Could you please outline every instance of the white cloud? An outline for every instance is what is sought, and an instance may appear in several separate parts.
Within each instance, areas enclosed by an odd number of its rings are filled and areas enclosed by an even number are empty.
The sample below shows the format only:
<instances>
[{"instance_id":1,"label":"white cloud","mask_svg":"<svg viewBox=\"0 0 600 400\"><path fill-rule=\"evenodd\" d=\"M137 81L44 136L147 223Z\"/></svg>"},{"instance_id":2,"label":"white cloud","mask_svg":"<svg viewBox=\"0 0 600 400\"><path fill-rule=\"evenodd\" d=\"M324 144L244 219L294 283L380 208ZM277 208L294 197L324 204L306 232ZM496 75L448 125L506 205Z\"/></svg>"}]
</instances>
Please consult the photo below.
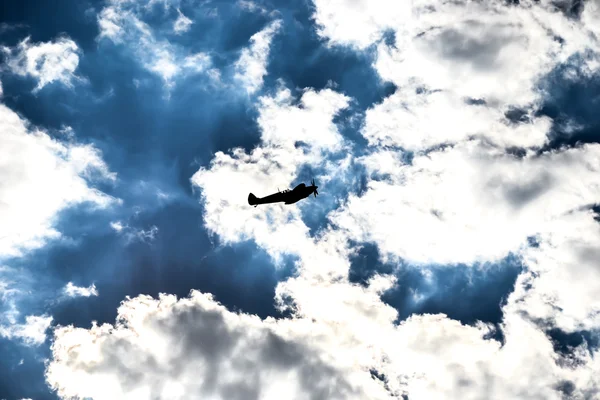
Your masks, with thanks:
<instances>
[{"instance_id":1,"label":"white cloud","mask_svg":"<svg viewBox=\"0 0 600 400\"><path fill-rule=\"evenodd\" d=\"M394 27L409 23L411 16L411 3L386 0L337 0L333 1L321 0L313 0L316 7L314 17L318 27L317 32L323 37L327 37L332 44L351 45L359 49L363 49L381 39L383 32Z\"/></svg>"},{"instance_id":2,"label":"white cloud","mask_svg":"<svg viewBox=\"0 0 600 400\"><path fill-rule=\"evenodd\" d=\"M596 372L599 366L597 349L590 355L585 344L575 349L570 359L555 354L552 343L539 327L527 319L520 311L528 309L528 304L516 307L513 298L505 308L501 329L505 340L503 345L489 337L495 328L482 323L472 326L464 325L443 315L414 315L396 327L393 322L397 316L395 311L383 303L378 296L395 282L383 276L374 278L365 290L347 283L350 249L344 249L345 235L341 231L327 230L311 246L298 245L294 253L301 257L297 276L279 284L277 288L277 298L283 304L288 304L298 317L313 320L325 326L329 336L332 357L340 357L359 368L372 368L385 375L390 397L405 394L410 398L445 399L458 397L468 399L539 398L562 399L561 387L571 390L574 398L597 392L599 382ZM569 290L564 292L565 298L573 296ZM580 296L579 301L591 300Z\"/></svg>"},{"instance_id":3,"label":"white cloud","mask_svg":"<svg viewBox=\"0 0 600 400\"><path fill-rule=\"evenodd\" d=\"M29 315L31 316L27 316L24 324L15 324L7 326L0 326L0 335L9 339L21 339L26 345L35 346L43 344L46 339L46 332L54 319L50 316L45 315L37 316Z\"/></svg>"},{"instance_id":4,"label":"white cloud","mask_svg":"<svg viewBox=\"0 0 600 400\"><path fill-rule=\"evenodd\" d=\"M75 285L71 282L68 282L66 286L63 289L63 293L69 297L83 297L98 296L98 291L94 283L88 287L79 287Z\"/></svg>"},{"instance_id":5,"label":"white cloud","mask_svg":"<svg viewBox=\"0 0 600 400\"><path fill-rule=\"evenodd\" d=\"M88 179L100 178L110 181L115 182L117 178L117 174L110 171L108 167L102 159L102 156L99 150L90 146L74 146L69 153L69 159L75 171L81 176Z\"/></svg>"},{"instance_id":6,"label":"white cloud","mask_svg":"<svg viewBox=\"0 0 600 400\"><path fill-rule=\"evenodd\" d=\"M598 296L600 292L600 224L594 220L593 215L590 211L579 211L568 215L552 223L548 230L539 235L539 247L529 247L523 254L523 259L528 269L517 281L510 304L514 312L522 312L534 319L542 321L544 325L557 327L567 332L574 332L580 330L596 330L600 328L600 300Z\"/></svg>"},{"instance_id":7,"label":"white cloud","mask_svg":"<svg viewBox=\"0 0 600 400\"><path fill-rule=\"evenodd\" d=\"M215 69L207 70L211 66L211 61L210 57L206 54L202 53L197 53L190 55L186 56L183 60L183 66L186 70L193 71L198 73L206 71L209 76L214 73Z\"/></svg>"},{"instance_id":8,"label":"white cloud","mask_svg":"<svg viewBox=\"0 0 600 400\"><path fill-rule=\"evenodd\" d=\"M135 232L134 234L136 238L142 241L146 242L150 242L154 240L159 231L158 227L157 227L153 225L148 229L147 230L141 229Z\"/></svg>"},{"instance_id":9,"label":"white cloud","mask_svg":"<svg viewBox=\"0 0 600 400\"><path fill-rule=\"evenodd\" d=\"M364 290L340 281L332 283L313 281L302 285L305 297L296 297L300 302L296 318L281 320L265 319L242 313L233 313L218 304L208 295L193 291L190 297L178 300L173 296L161 295L157 300L144 296L128 299L120 306L116 326L104 325L90 328L59 327L55 332L53 356L46 373L48 383L63 397L75 396L98 398L167 398L174 399L196 397L220 399L243 398L281 398L283 389L286 398L358 398L391 399L405 393L411 398L443 399L460 397L467 399L540 398L561 399L560 386L571 385L574 398L597 391L598 351L591 356L584 346L576 349L571 360L559 357L553 350L551 341L533 324L516 313L509 314L503 322L504 345L488 337L493 328L484 324L467 326L441 315L416 315L396 326L392 323L396 313L380 302L377 291ZM369 376L370 368L386 376L386 386ZM298 286L288 293L302 294Z\"/></svg>"},{"instance_id":10,"label":"white cloud","mask_svg":"<svg viewBox=\"0 0 600 400\"><path fill-rule=\"evenodd\" d=\"M149 71L161 77L168 89L173 86L177 77L204 72L210 72L211 60L207 54L201 53L191 54L165 39L161 39L152 28L141 19L138 11L128 3L116 3L103 9L98 16L98 23L100 30L99 39L107 39L116 44L128 46L142 65Z\"/></svg>"},{"instance_id":11,"label":"white cloud","mask_svg":"<svg viewBox=\"0 0 600 400\"><path fill-rule=\"evenodd\" d=\"M177 10L178 14L178 18L177 19L174 23L174 25L173 29L176 34L181 34L188 31L193 23L193 21L185 16L178 8Z\"/></svg>"},{"instance_id":12,"label":"white cloud","mask_svg":"<svg viewBox=\"0 0 600 400\"><path fill-rule=\"evenodd\" d=\"M237 4L239 8L245 11L259 13L264 15L269 13L267 9L264 6L253 1L243 0L238 0Z\"/></svg>"},{"instance_id":13,"label":"white cloud","mask_svg":"<svg viewBox=\"0 0 600 400\"><path fill-rule=\"evenodd\" d=\"M282 26L281 20L276 20L261 31L251 36L249 47L243 49L240 57L235 64L236 73L235 78L241 81L249 94L254 93L262 87L264 77L267 73L267 66L271 42L274 36Z\"/></svg>"},{"instance_id":14,"label":"white cloud","mask_svg":"<svg viewBox=\"0 0 600 400\"><path fill-rule=\"evenodd\" d=\"M594 372L598 367L597 355L590 357L584 345L574 351L577 364L554 353L551 342L539 328L510 307L506 307L502 327L505 342L503 346L489 337L494 328L482 323L472 326L464 325L443 315L414 315L395 327L396 311L383 303L379 296L394 281L381 276L372 280L365 290L347 282L350 252L344 250L340 242L345 240L343 232L328 229L311 247L298 249L301 260L298 266L298 276L281 283L277 287L278 299L285 304L290 304L297 317L313 320L327 327L328 339L336 344L331 347L332 356L344 358L359 368L374 369L385 376L391 397L406 394L410 398L442 399L459 397L468 399L537 398L560 399L562 394L556 389L566 382L574 383L574 397L596 390L598 382ZM338 267L332 272L334 262Z\"/></svg>"},{"instance_id":15,"label":"white cloud","mask_svg":"<svg viewBox=\"0 0 600 400\"><path fill-rule=\"evenodd\" d=\"M461 98L450 92L417 93L414 87L406 87L367 111L363 135L371 145L384 146L399 146L407 150L418 151L434 147L440 144L454 143L474 137L478 137L504 147L540 147L547 142L547 134L550 130L552 121L547 117L534 117L530 111L526 116L531 121L517 124L511 123L504 114L506 110L482 104L468 104L466 98Z\"/></svg>"},{"instance_id":16,"label":"white cloud","mask_svg":"<svg viewBox=\"0 0 600 400\"><path fill-rule=\"evenodd\" d=\"M598 288L592 282L598 270L598 223L586 212L576 211L598 201L600 182L597 178L600 152L597 145L519 158L506 154L504 147L537 147L545 144L551 120L531 118L544 93L537 89L538 80L574 53L591 50L593 54L584 60L583 70L591 75L598 70L598 40L589 34L597 29L598 2L586 2L580 23L573 23L548 2L521 2L520 6L507 7L501 2L461 2L325 1L315 0L318 32L332 44L362 49L374 44L378 56L374 66L382 78L399 86L398 92L368 111L362 132L372 146L397 146L418 152L410 164L406 164L407 154L373 147L370 155L361 159L371 176L366 193L351 198L346 207L331 214L331 220L345 228L349 238L375 242L382 251L414 263L448 263L498 260L512 250L523 256L526 267L504 309L503 332L507 343L502 347L483 337L488 327L465 327L440 316L414 316L397 328L401 336L383 350L391 361L387 368L389 384L406 390L410 398L562 398L561 385L572 398L593 396L598 392L597 351L591 358L584 345L574 351L573 360L561 359L539 327L557 327L569 332L599 328ZM504 115L511 105L522 106L531 122L510 125ZM302 308L310 299L288 291L288 295ZM526 236L538 234L540 247L526 247ZM395 34L395 47L380 41L387 30ZM484 105L468 105L468 100L485 100ZM455 146L437 150L438 145L451 143ZM464 142L476 136L480 140Z\"/></svg>"},{"instance_id":17,"label":"white cloud","mask_svg":"<svg viewBox=\"0 0 600 400\"><path fill-rule=\"evenodd\" d=\"M113 180L117 177L111 172L102 160L99 151L90 145L80 145L74 142L60 142L52 138L42 131L33 127L6 106L0 104L0 194L0 257L19 256L23 250L39 248L48 240L60 237L60 233L54 229L55 218L58 212L72 205L87 203L95 207L106 207L117 200L91 187L89 183L91 179L104 179Z\"/></svg>"},{"instance_id":18,"label":"white cloud","mask_svg":"<svg viewBox=\"0 0 600 400\"><path fill-rule=\"evenodd\" d=\"M117 177L102 160L100 152L90 145L77 144L72 134L68 134L65 141L54 139L45 132L32 126L25 120L4 105L0 104L0 221L0 259L22 256L26 251L42 247L47 241L61 237L61 233L54 228L59 212L71 206L83 204L98 208L108 207L119 200L113 198L92 187L91 183L98 180L114 182ZM19 339L30 345L39 345L45 341L45 332L53 319L48 316L27 316L24 323L18 323L19 311L17 305L19 299L31 294L22 287L29 285L29 277L12 268L1 267L0 296L4 305L0 317L0 335L12 339ZM83 291L96 288L67 287L69 295L84 295Z\"/></svg>"},{"instance_id":19,"label":"white cloud","mask_svg":"<svg viewBox=\"0 0 600 400\"><path fill-rule=\"evenodd\" d=\"M308 164L317 168L326 151L341 151L344 147L343 139L332 122L333 117L349 104L347 97L327 89L317 92L309 90L302 95L299 105L294 105L290 90L282 89L273 97L264 97L259 100L261 105L258 123L261 128L263 145L247 153L241 149L233 149L232 154L217 152L209 168L201 168L192 178L193 185L201 189L205 205L205 224L208 230L219 235L227 242L236 241L246 237L253 237L276 254L282 251L292 251L295 245L295 238L302 239L308 230L301 221L298 209L294 207L252 208L247 202L247 195L251 192L260 197L273 192L278 188L283 190L294 182L301 166ZM303 141L307 146L296 146L296 141Z\"/></svg>"},{"instance_id":20,"label":"white cloud","mask_svg":"<svg viewBox=\"0 0 600 400\"><path fill-rule=\"evenodd\" d=\"M588 145L575 149L545 153L539 156L531 154L521 158L506 154L503 150L475 141L458 144L453 147L415 156L411 164L403 164L397 156L376 153L363 159L370 172L388 178L384 180L369 182L367 191L361 197L351 196L346 207L333 215L332 220L342 228L355 240L373 242L386 254L396 256L415 263L471 263L479 261L498 260L526 244L526 238L545 230L547 223L575 209L595 202L600 196L600 145Z\"/></svg>"},{"instance_id":21,"label":"white cloud","mask_svg":"<svg viewBox=\"0 0 600 400\"><path fill-rule=\"evenodd\" d=\"M20 281L20 278L14 269L0 264L0 298L2 306L2 309L0 313L0 326L5 325L11 325L16 324L19 313L15 299L22 292L16 286L16 282Z\"/></svg>"},{"instance_id":22,"label":"white cloud","mask_svg":"<svg viewBox=\"0 0 600 400\"><path fill-rule=\"evenodd\" d=\"M439 11L417 16L416 22L405 32L396 32L397 47L393 48L383 44L378 47L378 58L375 65L381 77L403 87L413 81L431 88L445 90L462 97L482 98L492 104L513 104L526 105L536 100L534 81L553 66L552 62L562 50L559 44L548 35L544 26L537 23L533 14L498 5L492 7L469 2L469 6L442 5ZM526 58L517 56L525 53L534 55ZM511 79L501 79L507 76Z\"/></svg>"},{"instance_id":23,"label":"white cloud","mask_svg":"<svg viewBox=\"0 0 600 400\"><path fill-rule=\"evenodd\" d=\"M408 393L409 398L444 399L452 398L475 399L485 398L490 399L516 398L523 399L562 399L565 395L558 390L568 382L572 385L572 398L579 398L597 392L598 382L595 371L598 367L597 352L591 357L583 347L576 350L574 360L561 360L554 352L551 341L534 325L513 314L505 318L502 325L506 343L502 346L494 340L484 338L490 328L482 324L478 326L465 326L442 315L427 315L413 316L399 326L394 344L387 342L390 361L389 369L391 384Z\"/></svg>"},{"instance_id":24,"label":"white cloud","mask_svg":"<svg viewBox=\"0 0 600 400\"><path fill-rule=\"evenodd\" d=\"M34 91L38 91L48 84L57 81L68 87L72 87L75 80L82 80L75 73L79 63L80 50L74 41L65 37L61 37L54 41L38 43L31 43L29 36L12 49L6 47L2 49L7 57L7 66L14 73L23 76L30 76L36 78L38 83Z\"/></svg>"},{"instance_id":25,"label":"white cloud","mask_svg":"<svg viewBox=\"0 0 600 400\"><path fill-rule=\"evenodd\" d=\"M592 32L596 35L596 37L600 36L600 3L596 0L591 0L583 4L583 10L581 14L581 20L586 27Z\"/></svg>"},{"instance_id":26,"label":"white cloud","mask_svg":"<svg viewBox=\"0 0 600 400\"><path fill-rule=\"evenodd\" d=\"M121 232L124 228L124 227L121 221L115 221L110 223L111 228L117 232Z\"/></svg>"},{"instance_id":27,"label":"white cloud","mask_svg":"<svg viewBox=\"0 0 600 400\"><path fill-rule=\"evenodd\" d=\"M349 46L355 49L363 49L371 45L375 46L377 56L373 66L383 80L392 82L399 87L397 93L369 111L364 134L372 143L393 144L417 150L478 135L504 146L542 146L549 128L547 119L532 118L531 123L521 125L519 129L506 129L503 114L512 106L520 106L531 115L536 110L545 94L540 88L540 80L555 67L577 53L591 51L594 55L586 58L583 69L591 74L600 67L597 37L592 35L594 23L590 22L598 9L593 2L586 3L582 24L574 23L550 3L522 1L518 6L508 6L502 1L480 2L436 2L427 0L411 2L347 0L327 1L315 0L315 19L318 25L318 33L332 44ZM487 105L467 107L463 104L467 99L484 100ZM386 44L382 39L383 32L393 32L395 45ZM415 94L416 88L435 90L431 93Z\"/></svg>"},{"instance_id":28,"label":"white cloud","mask_svg":"<svg viewBox=\"0 0 600 400\"><path fill-rule=\"evenodd\" d=\"M344 139L339 133L337 127L331 120L343 109L348 107L350 99L346 96L329 89L324 89L317 92L313 90L305 90L302 94L298 104L294 104L294 99L288 89L280 89L273 97L269 96L261 97L258 104L259 108L258 124L261 129L261 139L264 147L282 148L287 151L295 150L298 142L304 143L309 150L315 152L320 156L323 151L335 152L341 150L344 145Z\"/></svg>"},{"instance_id":29,"label":"white cloud","mask_svg":"<svg viewBox=\"0 0 600 400\"><path fill-rule=\"evenodd\" d=\"M183 46L170 42L164 29L151 25L148 16L153 12L152 3L141 3L134 1L112 2L100 12L97 19L100 30L98 40L109 40L113 43L127 48L144 68L162 79L167 90L176 85L178 79L195 74L203 74L210 79L210 85L235 91L242 85L248 94L254 93L262 87L264 77L267 73L267 66L272 38L281 29L282 20L274 20L262 30L251 36L249 46L241 50L239 59L226 68L228 80L222 81L222 71L212 66L212 58L207 52L191 53ZM165 12L172 7L178 12L178 18L173 24L173 32L180 34L189 30L193 20L185 16L175 3L164 2Z\"/></svg>"},{"instance_id":30,"label":"white cloud","mask_svg":"<svg viewBox=\"0 0 600 400\"><path fill-rule=\"evenodd\" d=\"M127 243L130 243L136 241L140 241L148 243L153 242L159 232L158 226L153 225L146 229L133 227L120 221L114 221L110 223L112 229L124 237Z\"/></svg>"},{"instance_id":31,"label":"white cloud","mask_svg":"<svg viewBox=\"0 0 600 400\"><path fill-rule=\"evenodd\" d=\"M55 341L52 347L54 358L47 368L47 382L63 397L91 397L95 399L130 398L164 398L177 399L200 398L223 399L303 399L308 397L319 399L358 399L366 397L361 384L371 388L372 398L383 398L383 390L370 381L367 371L352 373L334 360L325 360L321 349L311 344L311 339L318 340L318 334L309 322L262 320L255 316L230 312L213 300L211 296L193 291L189 298L177 300L174 296L161 295L158 300L145 296L128 299L121 305L116 325L93 326L90 330L71 327L61 327L55 331Z\"/></svg>"},{"instance_id":32,"label":"white cloud","mask_svg":"<svg viewBox=\"0 0 600 400\"><path fill-rule=\"evenodd\" d=\"M116 43L122 43L121 35L125 34L124 29L122 26L124 17L128 14L122 15L120 14L118 9L113 7L108 7L103 9L98 18L98 23L100 30L99 38L105 37L109 38Z\"/></svg>"}]
</instances>

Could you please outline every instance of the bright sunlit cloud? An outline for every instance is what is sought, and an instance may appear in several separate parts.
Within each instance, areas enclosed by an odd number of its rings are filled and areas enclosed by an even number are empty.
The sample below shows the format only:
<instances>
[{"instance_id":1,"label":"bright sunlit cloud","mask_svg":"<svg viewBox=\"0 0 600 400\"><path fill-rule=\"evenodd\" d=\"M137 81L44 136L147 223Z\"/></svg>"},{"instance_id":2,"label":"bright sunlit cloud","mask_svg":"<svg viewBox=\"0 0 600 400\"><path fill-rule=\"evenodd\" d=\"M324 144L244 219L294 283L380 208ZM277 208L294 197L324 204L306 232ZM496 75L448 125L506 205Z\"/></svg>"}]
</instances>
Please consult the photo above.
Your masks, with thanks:
<instances>
[{"instance_id":1,"label":"bright sunlit cloud","mask_svg":"<svg viewBox=\"0 0 600 400\"><path fill-rule=\"evenodd\" d=\"M119 201L89 185L90 180L96 179L114 181L116 176L103 161L99 151L91 146L57 141L43 131L33 127L6 106L0 104L0 173L2 177L0 187L0 257L19 256L26 249L31 250L43 246L47 240L59 238L61 234L54 227L55 217L59 211L77 204L87 204L97 208L105 208Z\"/></svg>"},{"instance_id":2,"label":"bright sunlit cloud","mask_svg":"<svg viewBox=\"0 0 600 400\"><path fill-rule=\"evenodd\" d=\"M68 282L66 286L63 289L63 293L69 297L75 298L76 297L83 297L98 296L98 291L94 283L88 287L79 287L75 285L71 282Z\"/></svg>"}]
</instances>

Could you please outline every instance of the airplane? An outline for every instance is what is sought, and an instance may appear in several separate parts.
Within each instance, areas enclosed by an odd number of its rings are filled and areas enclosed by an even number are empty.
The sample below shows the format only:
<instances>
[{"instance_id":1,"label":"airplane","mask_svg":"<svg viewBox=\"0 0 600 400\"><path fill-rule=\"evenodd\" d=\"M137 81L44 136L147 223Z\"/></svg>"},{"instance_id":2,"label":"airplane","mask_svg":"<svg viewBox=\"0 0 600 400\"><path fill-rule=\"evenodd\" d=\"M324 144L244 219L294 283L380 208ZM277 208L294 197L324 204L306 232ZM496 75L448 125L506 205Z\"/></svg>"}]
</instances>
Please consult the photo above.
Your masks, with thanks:
<instances>
[{"instance_id":1,"label":"airplane","mask_svg":"<svg viewBox=\"0 0 600 400\"><path fill-rule=\"evenodd\" d=\"M254 194L250 193L248 197L248 203L255 207L260 204L264 204L282 202L287 205L292 204L313 194L315 197L319 194L313 178L311 186L307 186L303 183L301 183L292 190L284 190L283 192L279 191L276 193L260 198L256 197Z\"/></svg>"}]
</instances>

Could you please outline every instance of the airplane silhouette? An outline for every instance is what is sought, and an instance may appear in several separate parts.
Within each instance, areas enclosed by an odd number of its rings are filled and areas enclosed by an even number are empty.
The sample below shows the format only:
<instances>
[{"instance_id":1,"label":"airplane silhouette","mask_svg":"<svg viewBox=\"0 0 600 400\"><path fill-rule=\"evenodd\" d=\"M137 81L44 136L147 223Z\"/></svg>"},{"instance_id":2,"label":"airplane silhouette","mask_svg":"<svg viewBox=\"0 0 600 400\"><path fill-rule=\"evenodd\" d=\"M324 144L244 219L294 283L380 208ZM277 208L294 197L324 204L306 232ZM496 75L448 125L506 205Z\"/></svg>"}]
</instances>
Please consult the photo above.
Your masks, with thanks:
<instances>
[{"instance_id":1,"label":"airplane silhouette","mask_svg":"<svg viewBox=\"0 0 600 400\"><path fill-rule=\"evenodd\" d=\"M285 190L282 192L275 193L262 198L257 198L254 194L250 193L248 197L248 203L256 207L257 205L270 203L283 202L287 205L292 204L313 194L314 194L315 198L318 194L317 187L315 184L313 178L311 186L307 186L303 183L301 183L292 190Z\"/></svg>"}]
</instances>

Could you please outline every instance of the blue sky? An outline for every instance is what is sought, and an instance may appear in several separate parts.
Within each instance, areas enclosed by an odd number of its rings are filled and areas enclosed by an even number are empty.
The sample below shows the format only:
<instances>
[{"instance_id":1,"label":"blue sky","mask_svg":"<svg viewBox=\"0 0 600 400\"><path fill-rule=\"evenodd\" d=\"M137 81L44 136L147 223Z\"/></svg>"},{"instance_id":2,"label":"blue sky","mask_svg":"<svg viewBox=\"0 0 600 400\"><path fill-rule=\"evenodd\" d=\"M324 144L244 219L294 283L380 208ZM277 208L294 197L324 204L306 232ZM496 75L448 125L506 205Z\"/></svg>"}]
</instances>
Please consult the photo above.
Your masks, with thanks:
<instances>
[{"instance_id":1,"label":"blue sky","mask_svg":"<svg viewBox=\"0 0 600 400\"><path fill-rule=\"evenodd\" d=\"M0 219L0 370L0 399L113 398L330 398L561 398L562 394L592 397L598 393L600 305L599 228L595 212L600 192L599 46L600 12L592 0L574 15L546 1L505 4L363 1L264 1L112 0L51 4L29 1L4 7L0 29ZM248 191L262 196L315 178L320 194L291 206L249 207Z\"/></svg>"}]
</instances>

